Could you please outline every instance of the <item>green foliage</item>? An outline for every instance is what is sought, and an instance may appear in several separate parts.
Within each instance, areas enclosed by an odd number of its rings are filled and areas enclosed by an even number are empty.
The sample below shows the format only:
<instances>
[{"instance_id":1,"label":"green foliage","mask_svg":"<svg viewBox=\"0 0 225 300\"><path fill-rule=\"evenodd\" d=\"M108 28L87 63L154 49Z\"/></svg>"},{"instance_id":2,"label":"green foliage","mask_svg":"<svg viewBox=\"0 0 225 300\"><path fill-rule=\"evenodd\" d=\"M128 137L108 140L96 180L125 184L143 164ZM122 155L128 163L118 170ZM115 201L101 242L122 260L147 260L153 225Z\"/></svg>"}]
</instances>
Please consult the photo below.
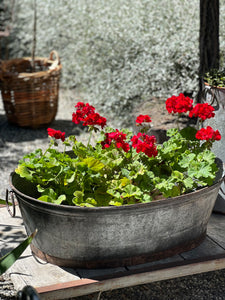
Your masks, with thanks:
<instances>
[{"instance_id":1,"label":"green foliage","mask_svg":"<svg viewBox=\"0 0 225 300\"><path fill-rule=\"evenodd\" d=\"M159 153L157 157L161 157L163 165L163 169L158 173L158 177L156 181L156 188L166 197L173 197L196 189L200 186L212 185L217 169L215 162L215 156L207 147L207 143L201 144L199 140L194 139L193 137L196 132L196 129L187 127L180 131L175 129L169 130L168 134L172 137L161 146L158 147ZM165 169L167 171L166 175Z\"/></svg>"},{"instance_id":2,"label":"green foliage","mask_svg":"<svg viewBox=\"0 0 225 300\"><path fill-rule=\"evenodd\" d=\"M208 83L210 86L219 87L225 87L225 70L222 70L212 69L204 75L204 81Z\"/></svg>"},{"instance_id":3,"label":"green foliage","mask_svg":"<svg viewBox=\"0 0 225 300\"><path fill-rule=\"evenodd\" d=\"M177 129L172 129L168 130L168 135L170 139L157 147L158 153L157 157L148 157L143 152L137 153L135 149L131 148L127 153L113 144L107 149L102 149L101 145L98 141L94 149L89 143L87 146L79 142L73 137L68 138L63 144L68 145L71 143L73 156L67 152L61 153L56 150L51 148L54 144L53 142L48 150L44 153L39 149L34 152L27 155L21 160L16 173L37 185L37 189L40 194L39 200L59 204L63 204L92 207L113 205L117 206L145 202L149 202L160 197L174 197L194 190L207 185L212 185L217 169L215 162L215 155L208 149L209 145L205 142L203 143L195 138L196 129L187 127L180 131ZM133 133L127 132L128 139Z\"/></svg>"}]
</instances>

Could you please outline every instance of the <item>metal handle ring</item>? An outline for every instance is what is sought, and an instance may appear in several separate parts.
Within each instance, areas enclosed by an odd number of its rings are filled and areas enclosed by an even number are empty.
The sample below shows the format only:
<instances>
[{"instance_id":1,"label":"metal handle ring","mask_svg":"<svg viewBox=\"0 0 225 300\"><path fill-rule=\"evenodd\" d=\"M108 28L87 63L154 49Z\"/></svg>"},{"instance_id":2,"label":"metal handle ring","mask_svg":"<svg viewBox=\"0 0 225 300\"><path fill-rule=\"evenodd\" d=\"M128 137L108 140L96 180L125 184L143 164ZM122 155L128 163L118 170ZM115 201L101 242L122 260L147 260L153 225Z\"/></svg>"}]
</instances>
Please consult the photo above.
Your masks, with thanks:
<instances>
[{"instance_id":1,"label":"metal handle ring","mask_svg":"<svg viewBox=\"0 0 225 300\"><path fill-rule=\"evenodd\" d=\"M218 106L218 100L216 95L216 91L213 88L209 87L205 87L204 92L203 90L204 96L203 94L204 101L205 103L209 103L207 101L207 95L209 94L211 97L212 98L210 103L208 104L212 106L213 106L213 104L215 105ZM215 102L215 104L214 103Z\"/></svg>"},{"instance_id":2,"label":"metal handle ring","mask_svg":"<svg viewBox=\"0 0 225 300\"><path fill-rule=\"evenodd\" d=\"M8 211L11 216L11 217L15 217L16 213L15 201L14 196L14 192L12 191L8 191L10 190L6 189L6 206ZM10 198L12 205L12 211L10 210L9 203L9 198Z\"/></svg>"}]
</instances>

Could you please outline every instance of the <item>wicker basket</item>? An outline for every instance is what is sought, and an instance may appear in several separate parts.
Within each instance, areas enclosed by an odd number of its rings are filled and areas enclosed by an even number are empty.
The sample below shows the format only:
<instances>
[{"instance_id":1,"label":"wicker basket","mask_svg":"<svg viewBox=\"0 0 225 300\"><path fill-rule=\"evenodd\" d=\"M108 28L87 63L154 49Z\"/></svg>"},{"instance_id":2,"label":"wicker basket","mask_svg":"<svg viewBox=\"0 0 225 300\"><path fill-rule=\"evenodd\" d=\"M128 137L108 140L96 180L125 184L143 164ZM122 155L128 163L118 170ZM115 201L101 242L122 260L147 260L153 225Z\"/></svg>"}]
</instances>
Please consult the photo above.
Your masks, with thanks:
<instances>
[{"instance_id":1,"label":"wicker basket","mask_svg":"<svg viewBox=\"0 0 225 300\"><path fill-rule=\"evenodd\" d=\"M58 102L59 80L62 66L61 66L59 57L56 51L52 51L49 58L43 58L35 57L35 72L32 71L32 62L31 58L14 59L2 62L0 68L1 92L5 110L8 121L22 127L29 127L36 128L51 123L54 119L57 112ZM54 55L56 59L52 59Z\"/></svg>"}]
</instances>

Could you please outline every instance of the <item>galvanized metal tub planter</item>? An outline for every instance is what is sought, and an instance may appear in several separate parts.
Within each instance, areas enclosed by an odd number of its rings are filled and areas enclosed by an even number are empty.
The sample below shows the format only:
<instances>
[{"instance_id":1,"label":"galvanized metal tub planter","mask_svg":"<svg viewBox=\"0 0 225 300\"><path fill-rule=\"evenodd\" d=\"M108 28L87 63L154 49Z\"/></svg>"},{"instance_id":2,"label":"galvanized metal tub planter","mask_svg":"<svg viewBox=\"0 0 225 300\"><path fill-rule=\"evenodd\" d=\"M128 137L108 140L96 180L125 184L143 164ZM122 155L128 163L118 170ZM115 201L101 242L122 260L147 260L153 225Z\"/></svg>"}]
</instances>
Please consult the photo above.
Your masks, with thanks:
<instances>
[{"instance_id":1,"label":"galvanized metal tub planter","mask_svg":"<svg viewBox=\"0 0 225 300\"><path fill-rule=\"evenodd\" d=\"M31 248L35 255L44 260L57 265L84 268L93 268L112 267L139 264L167 257L192 249L201 243L206 234L207 225L222 181L221 175L214 185L177 197L154 201L150 203L145 203L115 207L100 207L94 208L57 205L36 200L33 186L13 172L10 177L10 184L13 192L18 200L25 227L28 234L38 228L38 233L33 241Z\"/></svg>"}]
</instances>

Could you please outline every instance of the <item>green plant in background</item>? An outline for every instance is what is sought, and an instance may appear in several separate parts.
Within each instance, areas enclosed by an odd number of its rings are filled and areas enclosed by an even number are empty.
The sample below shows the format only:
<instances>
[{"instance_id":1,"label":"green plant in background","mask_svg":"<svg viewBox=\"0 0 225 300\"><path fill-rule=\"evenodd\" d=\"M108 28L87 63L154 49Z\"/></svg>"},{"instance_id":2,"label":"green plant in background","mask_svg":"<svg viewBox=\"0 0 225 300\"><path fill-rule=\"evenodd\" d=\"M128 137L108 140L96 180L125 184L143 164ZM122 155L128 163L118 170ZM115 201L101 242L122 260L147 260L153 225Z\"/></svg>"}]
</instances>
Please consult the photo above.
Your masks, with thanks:
<instances>
[{"instance_id":1,"label":"green plant in background","mask_svg":"<svg viewBox=\"0 0 225 300\"><path fill-rule=\"evenodd\" d=\"M33 233L26 239L17 247L13 250L2 257L0 259L0 275L1 275L10 268L13 264L21 255L32 241L35 236L37 232L37 230Z\"/></svg>"},{"instance_id":2,"label":"green plant in background","mask_svg":"<svg viewBox=\"0 0 225 300\"><path fill-rule=\"evenodd\" d=\"M76 111L73 115L72 121L76 124L82 123L89 127L90 135L101 127L100 137L93 147L89 141L87 146L78 141L75 136L64 137L66 133L49 128L48 133L51 139L49 148L44 152L40 149L25 156L19 163L16 173L35 184L40 195L39 200L59 204L83 206L105 206L112 205L116 206L130 204L149 202L156 199L172 197L187 193L204 186L209 186L213 184L217 169L215 161L215 156L211 151L212 144L221 137L219 132L209 127L198 130L192 127L187 127L181 130L174 128L167 131L169 140L157 146L155 137L147 134L151 118L147 115L137 116L136 123L140 129L138 134L134 135L127 129L120 130L106 127L106 119L95 112L95 108L87 103L79 102L76 106ZM197 104L193 107L193 100L181 94L167 99L166 106L168 112L181 114L188 111L190 117L197 117L202 120L214 117L214 108L207 104ZM62 141L65 148L69 146L73 148L70 153L62 152L52 147L58 145L57 139Z\"/></svg>"},{"instance_id":3,"label":"green plant in background","mask_svg":"<svg viewBox=\"0 0 225 300\"><path fill-rule=\"evenodd\" d=\"M216 87L225 87L225 70L224 70L213 69L208 72L206 72L203 78L205 80L203 81L207 83L211 86Z\"/></svg>"}]
</instances>

